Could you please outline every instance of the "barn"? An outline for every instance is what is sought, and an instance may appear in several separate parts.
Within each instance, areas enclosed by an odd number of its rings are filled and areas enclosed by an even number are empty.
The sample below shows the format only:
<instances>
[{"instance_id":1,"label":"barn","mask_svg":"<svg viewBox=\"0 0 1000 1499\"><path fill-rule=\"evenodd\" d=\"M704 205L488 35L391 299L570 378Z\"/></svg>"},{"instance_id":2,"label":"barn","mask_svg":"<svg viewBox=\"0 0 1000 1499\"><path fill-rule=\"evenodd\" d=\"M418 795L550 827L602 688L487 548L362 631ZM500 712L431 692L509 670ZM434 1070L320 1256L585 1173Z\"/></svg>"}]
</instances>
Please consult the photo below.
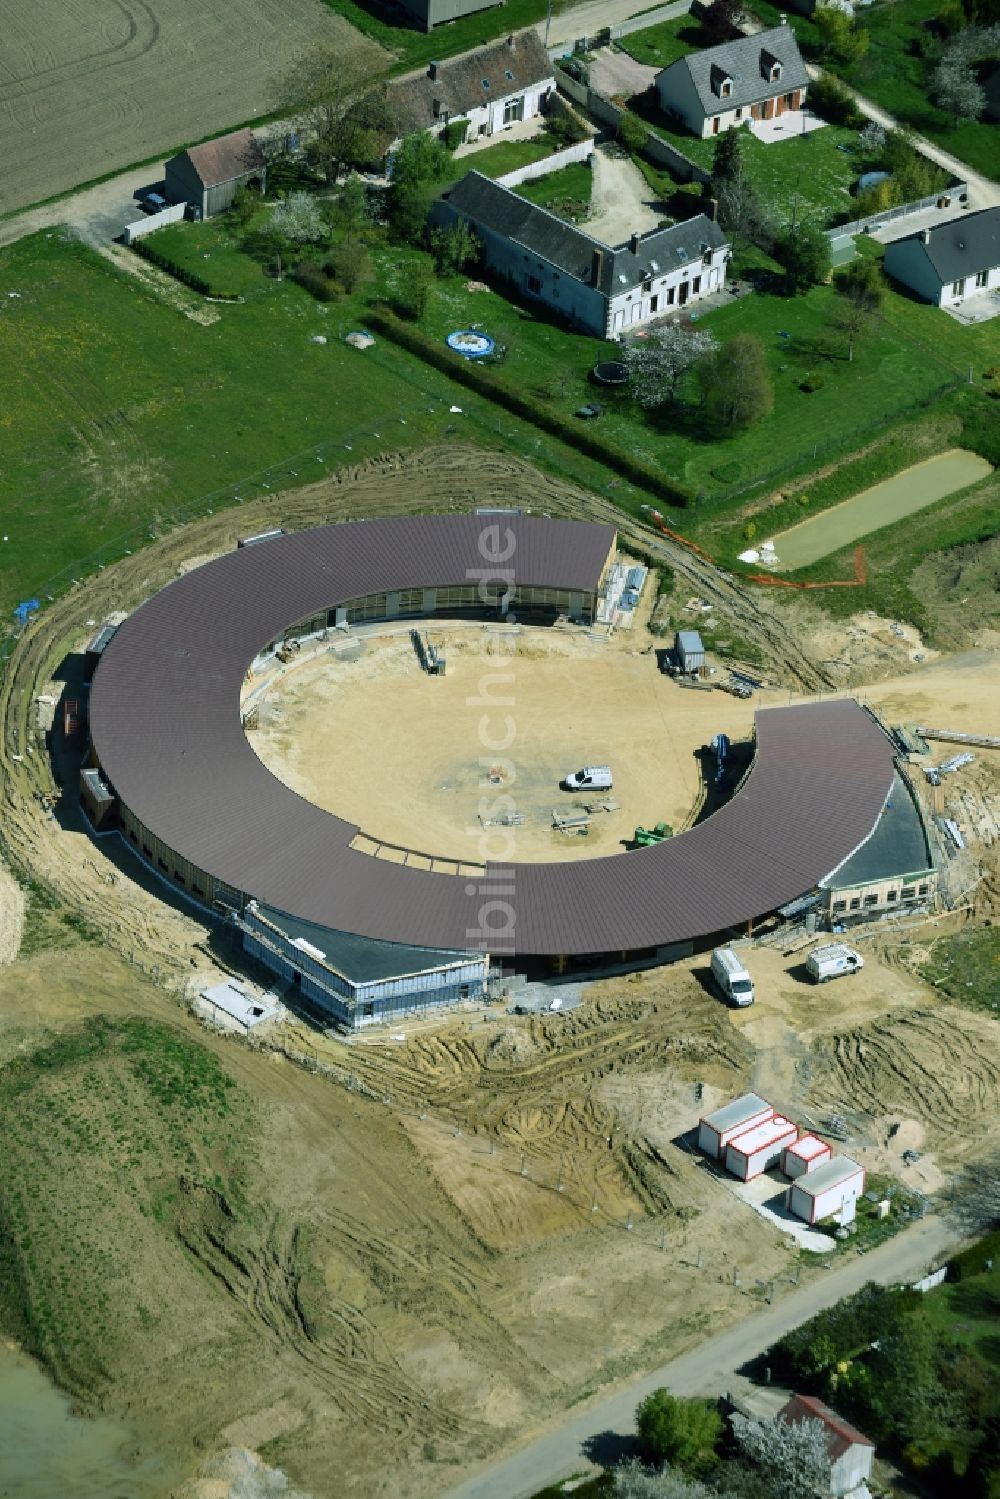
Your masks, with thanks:
<instances>
[{"instance_id":1,"label":"barn","mask_svg":"<svg viewBox=\"0 0 1000 1499\"><path fill-rule=\"evenodd\" d=\"M167 161L165 171L165 195L173 203L188 203L202 219L221 213L231 206L237 189L242 185L257 184L263 192L266 187L266 163L261 149L252 131L244 128L181 152Z\"/></svg>"}]
</instances>

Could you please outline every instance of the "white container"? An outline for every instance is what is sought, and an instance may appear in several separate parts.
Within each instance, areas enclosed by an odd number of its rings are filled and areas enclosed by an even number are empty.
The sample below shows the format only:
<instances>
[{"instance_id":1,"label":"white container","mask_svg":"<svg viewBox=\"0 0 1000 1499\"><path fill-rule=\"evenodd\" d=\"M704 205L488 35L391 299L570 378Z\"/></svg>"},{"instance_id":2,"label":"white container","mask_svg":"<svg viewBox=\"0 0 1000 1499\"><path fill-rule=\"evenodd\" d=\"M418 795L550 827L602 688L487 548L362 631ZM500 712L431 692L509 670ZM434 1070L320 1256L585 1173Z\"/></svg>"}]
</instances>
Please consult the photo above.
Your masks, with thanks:
<instances>
[{"instance_id":1,"label":"white container","mask_svg":"<svg viewBox=\"0 0 1000 1499\"><path fill-rule=\"evenodd\" d=\"M725 1166L728 1171L741 1180L748 1181L754 1179L779 1161L785 1147L795 1142L798 1134L797 1126L782 1116L776 1115L730 1140L726 1148Z\"/></svg>"},{"instance_id":2,"label":"white container","mask_svg":"<svg viewBox=\"0 0 1000 1499\"><path fill-rule=\"evenodd\" d=\"M764 1122L774 1116L774 1108L757 1095L747 1094L725 1105L699 1120L698 1147L713 1159L720 1160L724 1157L727 1145L730 1140L757 1124Z\"/></svg>"},{"instance_id":3,"label":"white container","mask_svg":"<svg viewBox=\"0 0 1000 1499\"><path fill-rule=\"evenodd\" d=\"M806 1174L831 1159L832 1152L830 1146L813 1135L807 1133L783 1152L781 1167L783 1174L793 1179Z\"/></svg>"},{"instance_id":4,"label":"white container","mask_svg":"<svg viewBox=\"0 0 1000 1499\"><path fill-rule=\"evenodd\" d=\"M789 1209L793 1214L809 1224L814 1224L832 1215L841 1213L846 1205L854 1204L864 1193L866 1178L864 1168L847 1157L837 1156L794 1182L789 1190Z\"/></svg>"}]
</instances>

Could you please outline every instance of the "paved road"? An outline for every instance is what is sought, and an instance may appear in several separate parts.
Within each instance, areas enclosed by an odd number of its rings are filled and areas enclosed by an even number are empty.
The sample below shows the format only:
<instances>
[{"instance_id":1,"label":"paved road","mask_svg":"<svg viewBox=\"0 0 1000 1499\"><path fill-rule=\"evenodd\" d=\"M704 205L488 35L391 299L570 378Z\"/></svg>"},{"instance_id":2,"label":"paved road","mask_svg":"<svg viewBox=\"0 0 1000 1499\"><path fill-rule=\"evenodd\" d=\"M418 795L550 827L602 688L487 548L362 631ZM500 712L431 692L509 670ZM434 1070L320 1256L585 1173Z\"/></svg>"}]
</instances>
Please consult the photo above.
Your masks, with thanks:
<instances>
[{"instance_id":1,"label":"paved road","mask_svg":"<svg viewBox=\"0 0 1000 1499\"><path fill-rule=\"evenodd\" d=\"M583 0L582 4L575 5L558 15L552 16L547 43L552 48L562 43L572 42L578 38L594 35L603 28L618 24L648 9L640 0ZM676 3L664 7L664 13L658 19L671 19L685 14L690 10L691 0L676 0ZM546 24L544 20L535 27L541 36L545 38Z\"/></svg>"},{"instance_id":2,"label":"paved road","mask_svg":"<svg viewBox=\"0 0 1000 1499\"><path fill-rule=\"evenodd\" d=\"M792 1328L873 1280L881 1283L912 1282L941 1261L960 1241L955 1229L946 1222L932 1216L862 1257L856 1255L773 1304L700 1344L645 1377L600 1400L443 1495L441 1499L522 1499L578 1470L592 1467L582 1450L589 1439L601 1434L631 1434L636 1404L654 1389L665 1385L679 1395L716 1395L733 1387L735 1372Z\"/></svg>"}]
</instances>

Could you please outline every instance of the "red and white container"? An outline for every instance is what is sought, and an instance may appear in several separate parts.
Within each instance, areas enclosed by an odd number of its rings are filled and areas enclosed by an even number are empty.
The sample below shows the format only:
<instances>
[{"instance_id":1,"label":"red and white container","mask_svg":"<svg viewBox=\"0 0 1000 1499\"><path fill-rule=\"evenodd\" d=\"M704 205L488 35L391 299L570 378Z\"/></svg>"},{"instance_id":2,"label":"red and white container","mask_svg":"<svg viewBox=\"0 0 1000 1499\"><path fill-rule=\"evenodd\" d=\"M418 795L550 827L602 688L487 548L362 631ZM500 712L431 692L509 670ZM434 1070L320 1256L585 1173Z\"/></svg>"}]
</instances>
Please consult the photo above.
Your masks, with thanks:
<instances>
[{"instance_id":1,"label":"red and white container","mask_svg":"<svg viewBox=\"0 0 1000 1499\"><path fill-rule=\"evenodd\" d=\"M757 1095L747 1094L725 1105L699 1120L698 1147L713 1159L719 1161L724 1159L729 1141L753 1126L769 1119L774 1115L773 1107Z\"/></svg>"},{"instance_id":2,"label":"red and white container","mask_svg":"<svg viewBox=\"0 0 1000 1499\"><path fill-rule=\"evenodd\" d=\"M794 1123L779 1115L772 1115L769 1119L760 1123L729 1141L726 1150L725 1166L728 1171L741 1180L749 1181L779 1162L784 1149L795 1142L798 1136L798 1128Z\"/></svg>"},{"instance_id":3,"label":"red and white container","mask_svg":"<svg viewBox=\"0 0 1000 1499\"><path fill-rule=\"evenodd\" d=\"M830 1146L813 1135L805 1134L794 1144L785 1148L781 1161L781 1169L784 1175L793 1179L805 1174L831 1159L832 1153Z\"/></svg>"},{"instance_id":4,"label":"red and white container","mask_svg":"<svg viewBox=\"0 0 1000 1499\"><path fill-rule=\"evenodd\" d=\"M832 1215L839 1214L850 1199L856 1201L864 1194L866 1178L864 1167L846 1157L837 1156L794 1181L788 1191L788 1207L793 1214L809 1224L814 1224Z\"/></svg>"}]
</instances>

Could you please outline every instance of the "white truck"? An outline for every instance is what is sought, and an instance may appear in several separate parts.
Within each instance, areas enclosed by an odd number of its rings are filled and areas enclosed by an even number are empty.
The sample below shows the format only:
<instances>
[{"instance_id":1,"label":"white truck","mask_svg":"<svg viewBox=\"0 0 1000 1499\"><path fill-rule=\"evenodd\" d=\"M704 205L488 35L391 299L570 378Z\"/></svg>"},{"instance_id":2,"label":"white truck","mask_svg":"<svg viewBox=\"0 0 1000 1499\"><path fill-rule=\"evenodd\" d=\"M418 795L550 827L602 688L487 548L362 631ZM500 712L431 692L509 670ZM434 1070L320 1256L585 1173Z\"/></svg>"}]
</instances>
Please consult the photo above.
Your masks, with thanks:
<instances>
[{"instance_id":1,"label":"white truck","mask_svg":"<svg viewBox=\"0 0 1000 1499\"><path fill-rule=\"evenodd\" d=\"M839 943L824 946L814 949L807 959L806 965L807 971L814 982L821 983L833 978L859 972L864 966L862 956L845 944Z\"/></svg>"},{"instance_id":2,"label":"white truck","mask_svg":"<svg viewBox=\"0 0 1000 1499\"><path fill-rule=\"evenodd\" d=\"M612 789L612 771L607 765L585 767L566 776L563 785L569 791L587 790L598 791L607 791Z\"/></svg>"},{"instance_id":3,"label":"white truck","mask_svg":"<svg viewBox=\"0 0 1000 1499\"><path fill-rule=\"evenodd\" d=\"M725 998L738 1007L745 1007L754 1003L754 989L752 980L747 970L733 949L724 947L713 950L711 961L711 969L713 977Z\"/></svg>"}]
</instances>

